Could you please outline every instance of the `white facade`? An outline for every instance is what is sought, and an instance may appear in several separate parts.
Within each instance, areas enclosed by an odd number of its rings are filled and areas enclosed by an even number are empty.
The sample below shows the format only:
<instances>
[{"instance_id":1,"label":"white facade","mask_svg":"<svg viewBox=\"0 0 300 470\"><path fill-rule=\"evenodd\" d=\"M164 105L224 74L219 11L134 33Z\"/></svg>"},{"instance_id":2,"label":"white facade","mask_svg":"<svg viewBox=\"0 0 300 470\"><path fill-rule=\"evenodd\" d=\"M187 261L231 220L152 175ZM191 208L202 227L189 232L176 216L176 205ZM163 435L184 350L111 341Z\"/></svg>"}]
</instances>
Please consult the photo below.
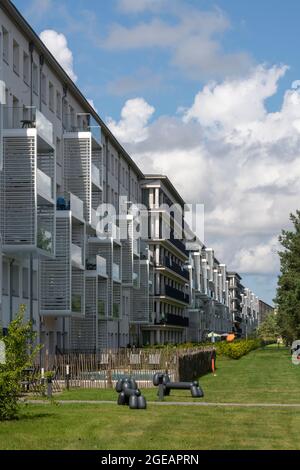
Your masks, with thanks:
<instances>
[{"instance_id":1,"label":"white facade","mask_svg":"<svg viewBox=\"0 0 300 470\"><path fill-rule=\"evenodd\" d=\"M213 250L206 248L199 242L191 246L179 237L182 225L178 222L176 208L171 220L166 210L160 208L162 204L183 206L184 202L167 177L159 175L144 175L114 137L98 115L9 0L2 0L0 8L0 80L5 83L5 104L1 106L0 121L3 157L0 167L0 322L4 332L22 304L26 305L26 318L31 319L39 340L44 346L41 356L71 350L91 352L104 348L125 347L129 344L180 343L188 340L201 341L209 331L231 332L233 308L230 302L226 266L216 260ZM135 219L130 210L131 204L146 203L152 238L138 241L134 238ZM102 203L110 203L115 207L116 219L99 234L97 207ZM255 324L257 299L250 296L251 327ZM128 234L127 240L119 237L124 225ZM171 236L164 235L167 228Z\"/></svg>"}]
</instances>

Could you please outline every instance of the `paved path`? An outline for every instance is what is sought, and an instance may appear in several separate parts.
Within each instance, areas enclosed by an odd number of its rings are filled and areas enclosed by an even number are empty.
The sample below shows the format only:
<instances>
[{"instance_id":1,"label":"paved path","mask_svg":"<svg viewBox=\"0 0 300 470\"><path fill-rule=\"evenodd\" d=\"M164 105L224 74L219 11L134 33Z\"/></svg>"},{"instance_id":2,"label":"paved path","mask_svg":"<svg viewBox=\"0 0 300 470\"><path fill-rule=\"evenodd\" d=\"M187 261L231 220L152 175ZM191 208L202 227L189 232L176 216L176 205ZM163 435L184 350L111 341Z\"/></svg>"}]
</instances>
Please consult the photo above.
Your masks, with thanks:
<instances>
[{"instance_id":1,"label":"paved path","mask_svg":"<svg viewBox=\"0 0 300 470\"><path fill-rule=\"evenodd\" d=\"M187 406L220 407L257 407L268 408L272 407L279 408L300 408L300 403L291 404L269 403L220 403L198 402L170 402L148 401L147 403L150 405L167 406ZM55 402L62 405L73 404L82 404L99 405L106 404L115 405L118 403L115 401L102 400L97 401L93 400L55 400ZM41 404L46 405L51 404L51 401L41 400L21 400L22 403L41 405Z\"/></svg>"}]
</instances>

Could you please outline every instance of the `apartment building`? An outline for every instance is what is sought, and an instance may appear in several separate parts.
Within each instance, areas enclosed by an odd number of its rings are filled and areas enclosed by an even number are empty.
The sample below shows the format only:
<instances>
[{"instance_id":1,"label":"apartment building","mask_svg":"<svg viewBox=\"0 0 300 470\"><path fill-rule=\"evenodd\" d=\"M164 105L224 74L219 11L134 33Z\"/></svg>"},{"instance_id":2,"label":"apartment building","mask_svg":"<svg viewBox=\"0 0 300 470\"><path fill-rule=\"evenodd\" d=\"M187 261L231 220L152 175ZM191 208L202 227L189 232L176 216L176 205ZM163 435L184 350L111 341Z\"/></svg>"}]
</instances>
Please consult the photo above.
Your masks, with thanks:
<instances>
[{"instance_id":1,"label":"apartment building","mask_svg":"<svg viewBox=\"0 0 300 470\"><path fill-rule=\"evenodd\" d=\"M6 83L5 104L2 108L3 169L0 173L1 199L1 228L3 260L2 292L3 305L1 322L5 330L21 304L25 304L28 318L32 320L46 351L52 354L56 350L93 350L106 346L113 347L126 346L129 342L129 316L135 290L139 285L139 248L135 247L129 261L128 246L123 247L119 237L119 197L124 196L131 203L141 202L141 191L139 183L143 175L72 81L10 1L2 0L0 12L0 79ZM100 203L111 203L116 209L115 223L109 223L100 239L97 233L98 218L97 209ZM130 280L122 266L135 273Z\"/></svg>"},{"instance_id":2,"label":"apartment building","mask_svg":"<svg viewBox=\"0 0 300 470\"><path fill-rule=\"evenodd\" d=\"M272 306L265 302L260 299L259 300L259 307L258 322L260 325L263 321L264 322L268 315L272 315L275 313L275 309Z\"/></svg>"},{"instance_id":3,"label":"apartment building","mask_svg":"<svg viewBox=\"0 0 300 470\"><path fill-rule=\"evenodd\" d=\"M234 330L239 336L242 336L244 331L244 327L243 323L244 321L242 313L242 297L245 289L241 282L242 278L237 272L227 272L227 279L229 283L229 297L230 309L232 313L233 318Z\"/></svg>"},{"instance_id":4,"label":"apartment building","mask_svg":"<svg viewBox=\"0 0 300 470\"><path fill-rule=\"evenodd\" d=\"M190 322L189 337L190 341L202 341L207 339L207 334L213 331L219 334L232 332L232 316L229 303L229 284L227 277L226 265L221 263L215 258L213 249L207 248L199 241L187 242L187 248L190 253L190 259L191 293L192 303L189 309L189 318Z\"/></svg>"},{"instance_id":5,"label":"apartment building","mask_svg":"<svg viewBox=\"0 0 300 470\"><path fill-rule=\"evenodd\" d=\"M4 333L23 303L26 307L27 319L31 319L39 341L44 345L42 356L64 351L91 352L106 348L125 347L129 344L179 343L188 340L201 341L210 330L222 333L231 331L233 314L236 327L242 322L242 313L240 275L226 272L226 266L216 259L213 249L207 248L194 236L185 237L184 201L166 175L144 175L26 21L9 0L0 0L0 84L5 83L4 92L0 94L0 239L0 324ZM136 213L136 205L144 203L149 232L146 237L137 238L140 223ZM257 298L250 300L251 318L255 316Z\"/></svg>"},{"instance_id":6,"label":"apartment building","mask_svg":"<svg viewBox=\"0 0 300 470\"><path fill-rule=\"evenodd\" d=\"M149 323L141 326L143 344L168 343L178 343L186 341L189 324L188 308L190 304L189 281L189 272L188 267L189 255L183 239L184 213L184 201L166 175L146 175L141 182L142 200L148 211L149 223L149 249L153 258L154 277L153 298L153 311Z\"/></svg>"}]
</instances>

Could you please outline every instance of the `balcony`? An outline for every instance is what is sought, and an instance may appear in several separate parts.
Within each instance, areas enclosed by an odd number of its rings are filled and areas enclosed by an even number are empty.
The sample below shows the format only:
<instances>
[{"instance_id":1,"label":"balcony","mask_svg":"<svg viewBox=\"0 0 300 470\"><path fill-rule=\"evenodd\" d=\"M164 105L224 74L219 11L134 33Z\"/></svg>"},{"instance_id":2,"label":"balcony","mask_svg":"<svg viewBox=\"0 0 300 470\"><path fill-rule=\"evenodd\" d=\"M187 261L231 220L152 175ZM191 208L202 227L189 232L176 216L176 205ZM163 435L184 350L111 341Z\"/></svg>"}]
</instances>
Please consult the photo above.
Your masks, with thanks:
<instances>
[{"instance_id":1,"label":"balcony","mask_svg":"<svg viewBox=\"0 0 300 470\"><path fill-rule=\"evenodd\" d=\"M164 288L164 293L162 292L158 295L164 295L184 303L189 304L190 299L188 294L185 293L177 289L167 285Z\"/></svg>"},{"instance_id":2,"label":"balcony","mask_svg":"<svg viewBox=\"0 0 300 470\"><path fill-rule=\"evenodd\" d=\"M188 257L189 255L188 251L186 249L185 245L182 240L174 238L174 233L175 232L171 231L169 241L171 243L186 256Z\"/></svg>"},{"instance_id":3,"label":"balcony","mask_svg":"<svg viewBox=\"0 0 300 470\"><path fill-rule=\"evenodd\" d=\"M53 146L53 125L37 108L29 106L19 107L10 107L4 106L3 111L3 128L7 130L14 129L20 129L24 130L24 132L28 129L36 129L38 135L49 144Z\"/></svg>"},{"instance_id":4,"label":"balcony","mask_svg":"<svg viewBox=\"0 0 300 470\"><path fill-rule=\"evenodd\" d=\"M189 271L178 264L170 261L171 260L167 257L165 257L164 262L166 267L173 271L177 274L183 277L187 280L189 281Z\"/></svg>"},{"instance_id":5,"label":"balcony","mask_svg":"<svg viewBox=\"0 0 300 470\"><path fill-rule=\"evenodd\" d=\"M72 216L81 221L84 221L84 216L83 203L81 199L71 193L70 194L69 203L69 207L72 213Z\"/></svg>"},{"instance_id":6,"label":"balcony","mask_svg":"<svg viewBox=\"0 0 300 470\"><path fill-rule=\"evenodd\" d=\"M52 179L46 174L41 170L37 167L37 191L40 196L47 200L52 200L53 198L53 179Z\"/></svg>"},{"instance_id":7,"label":"balcony","mask_svg":"<svg viewBox=\"0 0 300 470\"><path fill-rule=\"evenodd\" d=\"M96 230L97 228L97 226L99 222L99 216L97 215L97 211L95 209L91 208L91 213L90 211L91 217L91 224L92 228Z\"/></svg>"},{"instance_id":8,"label":"balcony","mask_svg":"<svg viewBox=\"0 0 300 470\"><path fill-rule=\"evenodd\" d=\"M135 272L133 272L133 287L135 288L139 288L139 274Z\"/></svg>"},{"instance_id":9,"label":"balcony","mask_svg":"<svg viewBox=\"0 0 300 470\"><path fill-rule=\"evenodd\" d=\"M102 187L101 185L100 172L99 168L93 163L92 162L91 167L92 182L97 188L101 189Z\"/></svg>"},{"instance_id":10,"label":"balcony","mask_svg":"<svg viewBox=\"0 0 300 470\"><path fill-rule=\"evenodd\" d=\"M113 262L112 273L112 277L113 281L117 282L121 282L120 275L120 266L118 264L114 263Z\"/></svg>"},{"instance_id":11,"label":"balcony","mask_svg":"<svg viewBox=\"0 0 300 470\"><path fill-rule=\"evenodd\" d=\"M90 132L92 137L93 143L101 147L101 127L92 116L90 113L76 113L78 114L72 113L74 114L63 114L63 124L65 132L66 133Z\"/></svg>"},{"instance_id":12,"label":"balcony","mask_svg":"<svg viewBox=\"0 0 300 470\"><path fill-rule=\"evenodd\" d=\"M99 255L96 255L95 259L93 260L88 260L86 266L87 271L96 272L97 276L102 277L107 277L107 268L106 259Z\"/></svg>"},{"instance_id":13,"label":"balcony","mask_svg":"<svg viewBox=\"0 0 300 470\"><path fill-rule=\"evenodd\" d=\"M73 243L71 245L71 257L73 266L75 266L81 268L83 264L83 251L81 247Z\"/></svg>"},{"instance_id":14,"label":"balcony","mask_svg":"<svg viewBox=\"0 0 300 470\"><path fill-rule=\"evenodd\" d=\"M170 325L184 327L189 327L189 318L187 317L183 317L176 315L168 313L169 314L166 314L165 318L160 321L160 324Z\"/></svg>"}]
</instances>

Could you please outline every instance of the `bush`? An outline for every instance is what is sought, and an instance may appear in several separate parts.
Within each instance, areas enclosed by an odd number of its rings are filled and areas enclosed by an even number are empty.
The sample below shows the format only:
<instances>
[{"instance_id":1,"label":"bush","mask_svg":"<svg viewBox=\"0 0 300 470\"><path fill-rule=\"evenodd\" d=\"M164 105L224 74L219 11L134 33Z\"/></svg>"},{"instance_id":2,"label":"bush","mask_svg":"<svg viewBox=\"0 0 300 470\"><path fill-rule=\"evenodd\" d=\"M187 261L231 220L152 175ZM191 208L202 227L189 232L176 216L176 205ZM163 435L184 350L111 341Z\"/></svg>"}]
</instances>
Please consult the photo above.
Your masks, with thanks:
<instances>
[{"instance_id":1,"label":"bush","mask_svg":"<svg viewBox=\"0 0 300 470\"><path fill-rule=\"evenodd\" d=\"M252 351L261 347L261 341L257 339L250 339L246 340L236 340L232 342L228 342L222 341L223 342L214 343L217 351L217 355L226 356L232 359L238 359Z\"/></svg>"},{"instance_id":2,"label":"bush","mask_svg":"<svg viewBox=\"0 0 300 470\"><path fill-rule=\"evenodd\" d=\"M32 365L33 360L40 348L33 346L36 334L32 331L32 326L30 322L24 322L25 306L21 306L18 315L8 328L8 335L3 338L6 351L6 363L0 366L0 421L16 418L18 410L18 398L20 394L22 374L24 369Z\"/></svg>"}]
</instances>

